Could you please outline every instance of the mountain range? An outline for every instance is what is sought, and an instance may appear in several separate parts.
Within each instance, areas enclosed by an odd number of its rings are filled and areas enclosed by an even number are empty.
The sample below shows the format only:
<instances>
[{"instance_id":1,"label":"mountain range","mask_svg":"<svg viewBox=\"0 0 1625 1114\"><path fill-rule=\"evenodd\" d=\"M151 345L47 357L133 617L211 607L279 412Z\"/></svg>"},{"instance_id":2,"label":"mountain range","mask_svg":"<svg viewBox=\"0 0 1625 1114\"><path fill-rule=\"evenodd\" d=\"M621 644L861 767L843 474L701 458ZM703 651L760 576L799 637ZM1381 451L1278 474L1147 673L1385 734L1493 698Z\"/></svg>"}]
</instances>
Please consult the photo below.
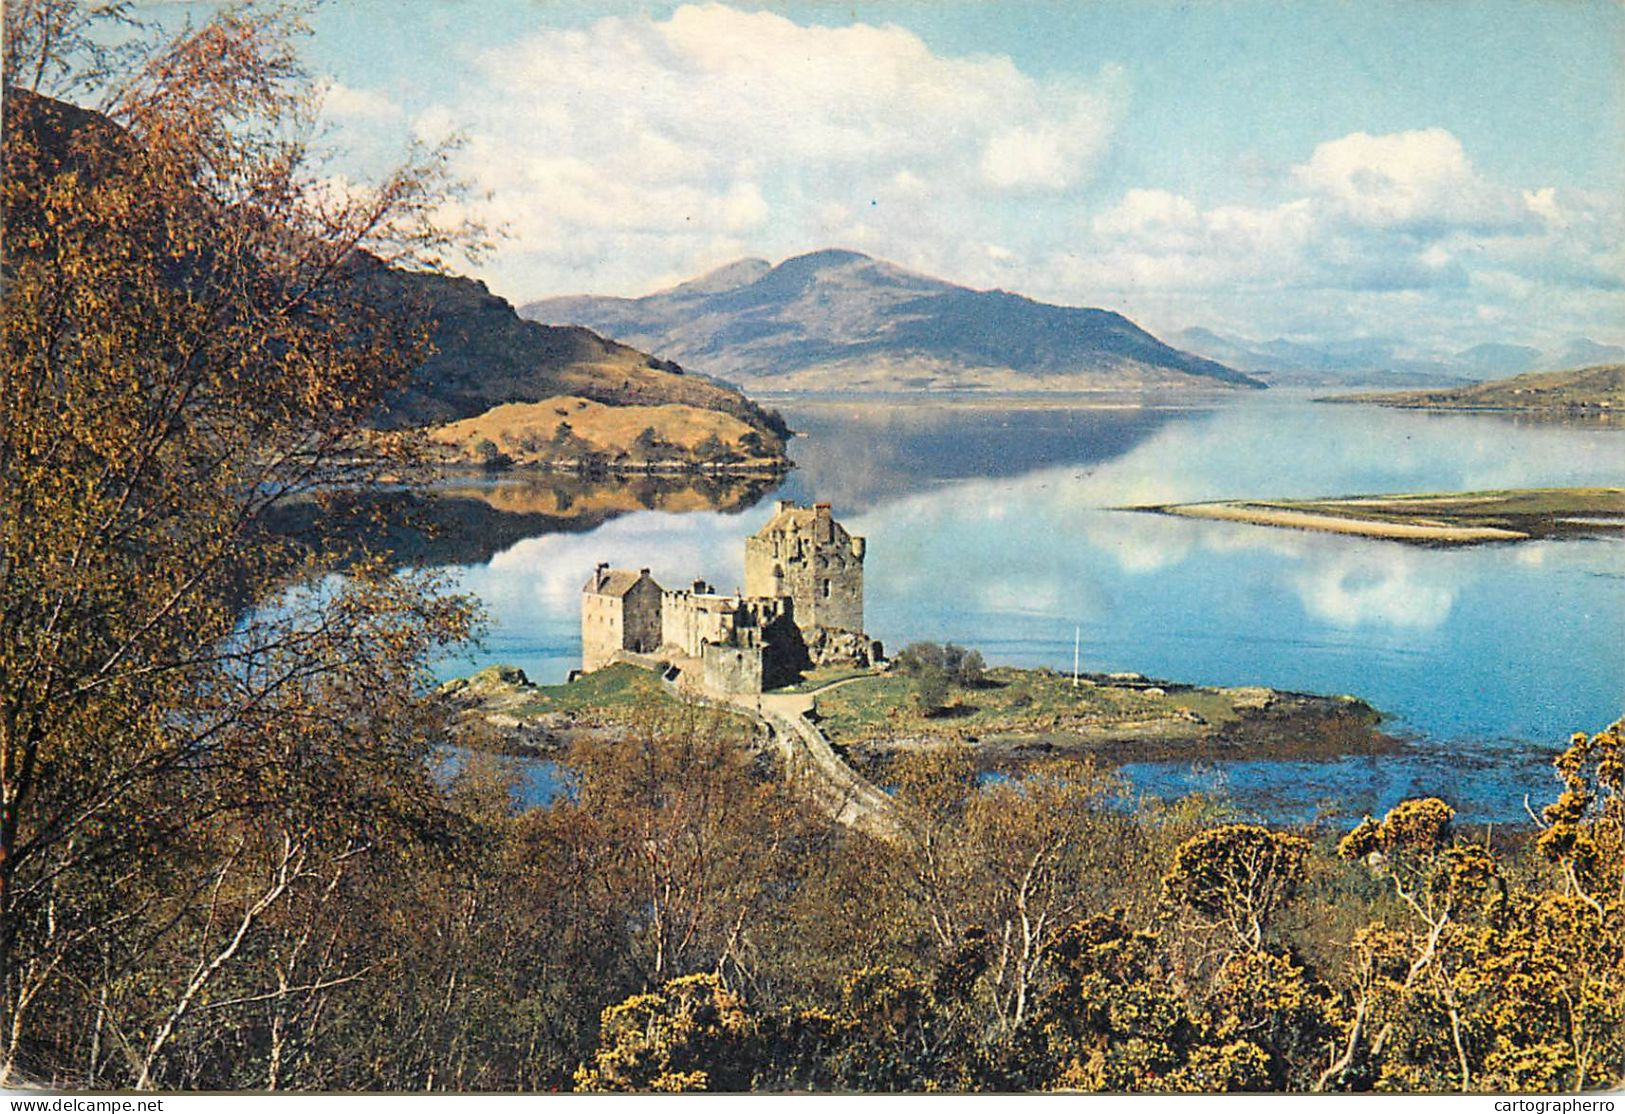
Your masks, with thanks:
<instances>
[{"instance_id":1,"label":"mountain range","mask_svg":"<svg viewBox=\"0 0 1625 1114\"><path fill-rule=\"evenodd\" d=\"M773 264L761 259L743 259L681 284L641 298L574 296L531 302L519 311L529 319L556 325L580 325L755 390L878 392L935 389L1067 390L1260 387L1264 384L1217 361L1171 347L1120 314L1108 310L1051 305L1005 291L969 289L851 251L822 250Z\"/></svg>"},{"instance_id":2,"label":"mountain range","mask_svg":"<svg viewBox=\"0 0 1625 1114\"><path fill-rule=\"evenodd\" d=\"M1173 334L1172 340L1184 349L1217 360L1274 384L1312 385L1453 386L1542 369L1566 369L1625 361L1625 347L1598 343L1587 338L1575 338L1549 350L1503 343L1482 343L1459 351L1421 352L1395 338L1366 337L1343 341L1307 342L1278 338L1261 342L1194 326Z\"/></svg>"}]
</instances>

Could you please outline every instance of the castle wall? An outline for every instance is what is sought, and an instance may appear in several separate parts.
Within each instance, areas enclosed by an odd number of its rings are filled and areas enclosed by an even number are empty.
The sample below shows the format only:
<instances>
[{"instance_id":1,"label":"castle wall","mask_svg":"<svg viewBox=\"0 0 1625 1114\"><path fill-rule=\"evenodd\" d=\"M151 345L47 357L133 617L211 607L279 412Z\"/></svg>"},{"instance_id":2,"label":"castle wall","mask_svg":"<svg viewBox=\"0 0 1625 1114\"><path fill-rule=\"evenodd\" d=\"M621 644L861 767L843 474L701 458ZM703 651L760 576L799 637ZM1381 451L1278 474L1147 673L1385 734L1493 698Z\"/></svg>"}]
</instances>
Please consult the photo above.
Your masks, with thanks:
<instances>
[{"instance_id":1,"label":"castle wall","mask_svg":"<svg viewBox=\"0 0 1625 1114\"><path fill-rule=\"evenodd\" d=\"M737 600L733 598L682 591L666 591L662 607L662 643L692 657L701 658L703 645L728 643L733 641L737 623Z\"/></svg>"},{"instance_id":2,"label":"castle wall","mask_svg":"<svg viewBox=\"0 0 1625 1114\"><path fill-rule=\"evenodd\" d=\"M792 617L793 605L791 599L720 596L703 592L667 591L663 601L663 637L667 648L701 660L707 677L715 676L721 689L732 692L759 691L795 682L809 663L806 647Z\"/></svg>"},{"instance_id":3,"label":"castle wall","mask_svg":"<svg viewBox=\"0 0 1625 1114\"><path fill-rule=\"evenodd\" d=\"M706 644L702 651L702 671L705 685L714 691L737 693L758 693L764 690L764 650L760 647L742 647Z\"/></svg>"},{"instance_id":4,"label":"castle wall","mask_svg":"<svg viewBox=\"0 0 1625 1114\"><path fill-rule=\"evenodd\" d=\"M615 597L584 593L582 600L582 669L589 672L605 666L616 651L623 648L623 618L621 600Z\"/></svg>"},{"instance_id":5,"label":"castle wall","mask_svg":"<svg viewBox=\"0 0 1625 1114\"><path fill-rule=\"evenodd\" d=\"M661 647L663 635L663 591L659 584L645 575L623 598L623 648L641 653L653 653Z\"/></svg>"},{"instance_id":6,"label":"castle wall","mask_svg":"<svg viewBox=\"0 0 1625 1114\"><path fill-rule=\"evenodd\" d=\"M690 590L663 591L645 569L635 572L599 565L583 591L582 614L583 669L599 669L623 651L652 655L662 649L701 661L706 683L719 691L748 692L788 685L813 664L867 663L879 658L879 646L862 636L864 538L851 536L833 517L827 502L807 508L781 501L772 520L746 542L745 595L721 596L701 581Z\"/></svg>"}]
</instances>

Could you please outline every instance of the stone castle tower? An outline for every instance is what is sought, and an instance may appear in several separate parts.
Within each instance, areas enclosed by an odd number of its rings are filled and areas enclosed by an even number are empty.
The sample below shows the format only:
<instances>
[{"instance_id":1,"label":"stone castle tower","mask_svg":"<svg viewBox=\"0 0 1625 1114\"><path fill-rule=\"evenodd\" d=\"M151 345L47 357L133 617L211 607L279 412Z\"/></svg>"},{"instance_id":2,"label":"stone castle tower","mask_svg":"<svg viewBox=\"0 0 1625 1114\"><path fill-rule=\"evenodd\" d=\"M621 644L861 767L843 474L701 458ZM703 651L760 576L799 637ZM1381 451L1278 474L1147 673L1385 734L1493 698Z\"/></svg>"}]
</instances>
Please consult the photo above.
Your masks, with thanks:
<instances>
[{"instance_id":1,"label":"stone castle tower","mask_svg":"<svg viewBox=\"0 0 1625 1114\"><path fill-rule=\"evenodd\" d=\"M754 597L791 597L794 623L810 636L815 630L863 632L863 567L865 539L852 536L833 518L830 503L818 503L808 509L787 501L779 501L774 516L756 534L746 540L744 593Z\"/></svg>"}]
</instances>

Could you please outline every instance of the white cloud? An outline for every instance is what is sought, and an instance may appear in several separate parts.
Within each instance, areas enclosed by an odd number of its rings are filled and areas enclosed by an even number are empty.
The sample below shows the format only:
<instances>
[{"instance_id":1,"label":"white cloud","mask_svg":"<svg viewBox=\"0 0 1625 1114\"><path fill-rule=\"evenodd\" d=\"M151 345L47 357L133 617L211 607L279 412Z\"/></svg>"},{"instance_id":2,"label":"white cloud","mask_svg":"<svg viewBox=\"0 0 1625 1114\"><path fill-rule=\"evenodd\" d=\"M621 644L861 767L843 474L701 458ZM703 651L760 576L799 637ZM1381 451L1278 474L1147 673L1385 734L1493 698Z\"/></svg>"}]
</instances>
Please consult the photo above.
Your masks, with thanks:
<instances>
[{"instance_id":1,"label":"white cloud","mask_svg":"<svg viewBox=\"0 0 1625 1114\"><path fill-rule=\"evenodd\" d=\"M1165 190L1136 188L1129 190L1117 204L1095 217L1093 227L1097 234L1130 238L1140 241L1185 243L1200 230L1203 221L1196 205L1188 199Z\"/></svg>"},{"instance_id":2,"label":"white cloud","mask_svg":"<svg viewBox=\"0 0 1625 1114\"><path fill-rule=\"evenodd\" d=\"M1449 349L1491 339L1550 344L1578 334L1619 341L1625 313L1625 206L1612 193L1494 180L1455 134L1441 127L1326 137L1286 165L1250 162L1242 195L1197 198L1148 181L1101 196L1096 182L1128 103L1129 75L1111 65L1092 75L1031 74L1005 56L940 54L909 29L890 25L805 26L776 13L705 4L681 7L666 18L625 14L572 29L545 28L474 57L456 96L405 117L390 96L335 84L328 92L328 115L359 135L409 127L423 141L465 136L455 168L471 183L475 214L508 235L478 273L513 300L573 292L639 293L749 254L774 259L822 247L847 246L968 285L999 286L1055 302L1117 308L1158 333L1197 323L1232 333L1310 339L1408 333Z\"/></svg>"},{"instance_id":3,"label":"white cloud","mask_svg":"<svg viewBox=\"0 0 1625 1114\"><path fill-rule=\"evenodd\" d=\"M404 116L403 108L379 91L354 88L338 82L330 82L321 89L321 103L323 113L330 118L374 123L398 120Z\"/></svg>"},{"instance_id":4,"label":"white cloud","mask_svg":"<svg viewBox=\"0 0 1625 1114\"><path fill-rule=\"evenodd\" d=\"M1408 629L1434 629L1447 618L1455 601L1455 589L1444 577L1423 572L1409 557L1383 553L1380 558L1374 553L1369 558L1347 558L1315 563L1292 578L1293 586L1307 612L1342 628L1369 625Z\"/></svg>"},{"instance_id":5,"label":"white cloud","mask_svg":"<svg viewBox=\"0 0 1625 1114\"><path fill-rule=\"evenodd\" d=\"M1459 139L1442 128L1381 135L1358 132L1321 143L1275 183L1276 201L1201 207L1187 197L1156 188L1131 188L1091 220L1086 242L1049 260L1043 272L1060 297L1118 306L1157 329L1196 323L1254 335L1304 334L1321 339L1375 334L1421 336L1447 349L1493 337L1547 343L1581 332L1616 337L1625 314L1625 213L1618 197L1550 187L1520 188L1491 181L1474 167Z\"/></svg>"},{"instance_id":6,"label":"white cloud","mask_svg":"<svg viewBox=\"0 0 1625 1114\"><path fill-rule=\"evenodd\" d=\"M461 99L418 115L415 130L430 139L458 129L468 140L457 167L488 200L487 219L510 235L485 273L502 293L518 298L591 289L634 292L660 274L691 274L742 253L777 256L834 244L862 247L916 266L942 266L960 249L985 264L987 243L1002 243L991 223L1020 221L1015 205L990 218L1006 197L1071 204L1070 192L1089 180L1111 136L1123 97L1123 75L1111 69L1089 80L1032 77L1000 55L948 56L934 52L913 32L894 26L808 27L771 12L743 12L711 3L680 8L667 19L613 16L576 30L545 29L477 57Z\"/></svg>"},{"instance_id":7,"label":"white cloud","mask_svg":"<svg viewBox=\"0 0 1625 1114\"><path fill-rule=\"evenodd\" d=\"M1478 176L1457 137L1440 127L1383 135L1358 132L1318 145L1307 162L1292 169L1292 184L1324 202L1330 211L1358 224L1381 228L1435 225L1499 227L1514 226L1528 210L1515 191L1493 187Z\"/></svg>"}]
</instances>

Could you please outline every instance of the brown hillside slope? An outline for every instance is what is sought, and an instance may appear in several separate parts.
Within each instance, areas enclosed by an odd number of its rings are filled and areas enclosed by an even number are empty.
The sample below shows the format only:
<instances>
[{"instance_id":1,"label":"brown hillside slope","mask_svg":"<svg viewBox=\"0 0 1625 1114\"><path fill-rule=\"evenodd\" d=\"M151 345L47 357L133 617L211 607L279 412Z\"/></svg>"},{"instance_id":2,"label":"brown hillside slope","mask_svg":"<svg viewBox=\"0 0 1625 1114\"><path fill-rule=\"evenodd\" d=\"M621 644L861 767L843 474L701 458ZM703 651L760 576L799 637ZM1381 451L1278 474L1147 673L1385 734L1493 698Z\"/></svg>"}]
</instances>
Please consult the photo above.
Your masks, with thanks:
<instances>
[{"instance_id":1,"label":"brown hillside slope","mask_svg":"<svg viewBox=\"0 0 1625 1114\"><path fill-rule=\"evenodd\" d=\"M433 354L408 372L404 383L371 412L367 422L375 427L392 429L468 419L504 402L536 402L565 393L612 406L682 405L733 417L759 433L766 453L780 455L788 431L779 416L763 409L739 391L578 327L551 327L521 320L511 305L474 279L394 268L366 252L354 252L346 265L351 284L334 284L334 304L343 299L356 316L378 316L403 336L402 350L422 355L416 339L426 334ZM34 133L37 142L8 145L7 174L42 182L68 168L83 173L120 175L128 160L141 154L129 134L103 114L21 90L6 90L5 123L8 134ZM176 264L173 282L206 283L213 259L202 254Z\"/></svg>"},{"instance_id":2,"label":"brown hillside slope","mask_svg":"<svg viewBox=\"0 0 1625 1114\"><path fill-rule=\"evenodd\" d=\"M1625 365L1613 364L1559 371L1537 372L1450 389L1375 393L1340 396L1325 400L1335 402L1361 402L1392 407L1434 409L1604 412L1625 410Z\"/></svg>"},{"instance_id":3,"label":"brown hillside slope","mask_svg":"<svg viewBox=\"0 0 1625 1114\"><path fill-rule=\"evenodd\" d=\"M779 455L764 448L762 435L749 424L728 414L679 403L609 406L585 397L562 395L534 403L504 403L477 415L432 428L427 435L460 463L485 464L497 453L515 465L560 465L594 457L610 464L645 464L663 462L691 464L727 462L742 468L775 468Z\"/></svg>"},{"instance_id":4,"label":"brown hillside slope","mask_svg":"<svg viewBox=\"0 0 1625 1114\"><path fill-rule=\"evenodd\" d=\"M356 261L357 276L377 303L428 320L435 354L412 372L405 387L389 399L374 423L383 428L441 424L471 418L505 402L536 403L561 395L580 396L608 406L681 405L731 416L760 433L772 453L781 453L787 428L778 414L767 411L738 391L580 327L545 326L520 319L512 305L473 279L395 270L368 256Z\"/></svg>"}]
</instances>

